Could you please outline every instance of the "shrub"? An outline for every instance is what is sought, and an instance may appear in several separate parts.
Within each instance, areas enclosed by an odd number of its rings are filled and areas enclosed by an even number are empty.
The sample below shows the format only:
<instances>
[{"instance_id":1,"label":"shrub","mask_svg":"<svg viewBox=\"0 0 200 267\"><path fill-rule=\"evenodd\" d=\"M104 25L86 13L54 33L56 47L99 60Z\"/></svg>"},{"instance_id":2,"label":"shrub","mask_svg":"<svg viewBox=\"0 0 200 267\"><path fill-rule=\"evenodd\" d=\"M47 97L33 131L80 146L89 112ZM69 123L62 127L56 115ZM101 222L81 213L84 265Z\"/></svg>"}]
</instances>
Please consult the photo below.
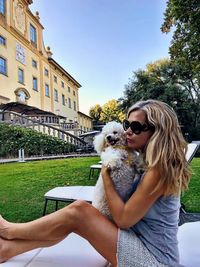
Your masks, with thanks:
<instances>
[{"instance_id":1,"label":"shrub","mask_svg":"<svg viewBox=\"0 0 200 267\"><path fill-rule=\"evenodd\" d=\"M0 157L14 157L18 156L18 150L22 148L25 152L26 156L41 155L61 154L70 152L75 150L75 146L64 141L56 137L50 136L47 135L28 128L22 128L18 126L13 126L2 123L0 125Z\"/></svg>"}]
</instances>

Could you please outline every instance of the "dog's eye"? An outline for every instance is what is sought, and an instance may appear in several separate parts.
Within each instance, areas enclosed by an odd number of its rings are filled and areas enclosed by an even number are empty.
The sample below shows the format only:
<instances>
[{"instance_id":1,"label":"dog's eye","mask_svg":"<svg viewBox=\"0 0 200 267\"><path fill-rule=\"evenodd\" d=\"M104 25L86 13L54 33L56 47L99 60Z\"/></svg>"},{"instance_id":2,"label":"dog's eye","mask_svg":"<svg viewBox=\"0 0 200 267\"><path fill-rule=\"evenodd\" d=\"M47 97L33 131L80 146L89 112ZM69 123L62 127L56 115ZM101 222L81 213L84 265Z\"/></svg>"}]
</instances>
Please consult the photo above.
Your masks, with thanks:
<instances>
[{"instance_id":1,"label":"dog's eye","mask_svg":"<svg viewBox=\"0 0 200 267\"><path fill-rule=\"evenodd\" d=\"M113 134L117 134L117 131L114 131Z\"/></svg>"}]
</instances>

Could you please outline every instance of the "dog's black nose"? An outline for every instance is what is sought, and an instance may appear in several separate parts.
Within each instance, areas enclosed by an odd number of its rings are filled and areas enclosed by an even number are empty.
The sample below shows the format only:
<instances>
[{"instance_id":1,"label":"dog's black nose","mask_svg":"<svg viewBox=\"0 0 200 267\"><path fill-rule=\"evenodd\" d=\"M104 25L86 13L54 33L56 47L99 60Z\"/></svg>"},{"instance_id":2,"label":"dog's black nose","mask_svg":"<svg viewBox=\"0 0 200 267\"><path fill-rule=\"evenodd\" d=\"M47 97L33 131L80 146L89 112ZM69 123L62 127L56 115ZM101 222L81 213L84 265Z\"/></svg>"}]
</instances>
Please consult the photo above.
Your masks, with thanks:
<instances>
[{"instance_id":1,"label":"dog's black nose","mask_svg":"<svg viewBox=\"0 0 200 267\"><path fill-rule=\"evenodd\" d=\"M109 135L106 137L108 141L110 141L112 137Z\"/></svg>"}]
</instances>

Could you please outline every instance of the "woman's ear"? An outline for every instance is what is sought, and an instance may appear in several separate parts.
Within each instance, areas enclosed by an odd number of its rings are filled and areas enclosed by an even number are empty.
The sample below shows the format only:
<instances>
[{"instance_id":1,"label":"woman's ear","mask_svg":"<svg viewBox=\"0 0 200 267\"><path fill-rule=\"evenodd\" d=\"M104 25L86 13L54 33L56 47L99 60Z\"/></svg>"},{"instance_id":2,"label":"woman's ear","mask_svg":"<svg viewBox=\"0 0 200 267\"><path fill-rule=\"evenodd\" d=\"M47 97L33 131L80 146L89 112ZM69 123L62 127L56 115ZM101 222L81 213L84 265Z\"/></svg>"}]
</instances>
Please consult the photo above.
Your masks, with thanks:
<instances>
[{"instance_id":1,"label":"woman's ear","mask_svg":"<svg viewBox=\"0 0 200 267\"><path fill-rule=\"evenodd\" d=\"M105 142L105 138L104 134L100 133L99 135L95 136L94 140L93 144L94 142L94 147L98 154L102 154L101 153L103 150Z\"/></svg>"}]
</instances>

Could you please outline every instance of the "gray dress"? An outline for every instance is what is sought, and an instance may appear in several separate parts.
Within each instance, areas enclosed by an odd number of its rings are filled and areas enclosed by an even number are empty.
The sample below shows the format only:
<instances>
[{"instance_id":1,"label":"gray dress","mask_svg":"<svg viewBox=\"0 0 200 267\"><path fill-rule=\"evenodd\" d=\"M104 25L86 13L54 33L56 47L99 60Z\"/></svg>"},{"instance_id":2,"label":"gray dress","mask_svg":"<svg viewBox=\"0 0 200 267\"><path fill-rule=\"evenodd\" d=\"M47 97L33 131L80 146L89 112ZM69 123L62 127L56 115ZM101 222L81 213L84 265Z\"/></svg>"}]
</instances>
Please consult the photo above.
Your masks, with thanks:
<instances>
[{"instance_id":1,"label":"gray dress","mask_svg":"<svg viewBox=\"0 0 200 267\"><path fill-rule=\"evenodd\" d=\"M156 201L142 219L138 223L126 230L119 229L118 236L117 258L118 262L118 267L162 267L166 266L175 267L181 266L179 263L179 259L177 235L179 218L180 198L172 196L162 196ZM133 194L136 189L143 176L138 175L135 179L133 185Z\"/></svg>"}]
</instances>

